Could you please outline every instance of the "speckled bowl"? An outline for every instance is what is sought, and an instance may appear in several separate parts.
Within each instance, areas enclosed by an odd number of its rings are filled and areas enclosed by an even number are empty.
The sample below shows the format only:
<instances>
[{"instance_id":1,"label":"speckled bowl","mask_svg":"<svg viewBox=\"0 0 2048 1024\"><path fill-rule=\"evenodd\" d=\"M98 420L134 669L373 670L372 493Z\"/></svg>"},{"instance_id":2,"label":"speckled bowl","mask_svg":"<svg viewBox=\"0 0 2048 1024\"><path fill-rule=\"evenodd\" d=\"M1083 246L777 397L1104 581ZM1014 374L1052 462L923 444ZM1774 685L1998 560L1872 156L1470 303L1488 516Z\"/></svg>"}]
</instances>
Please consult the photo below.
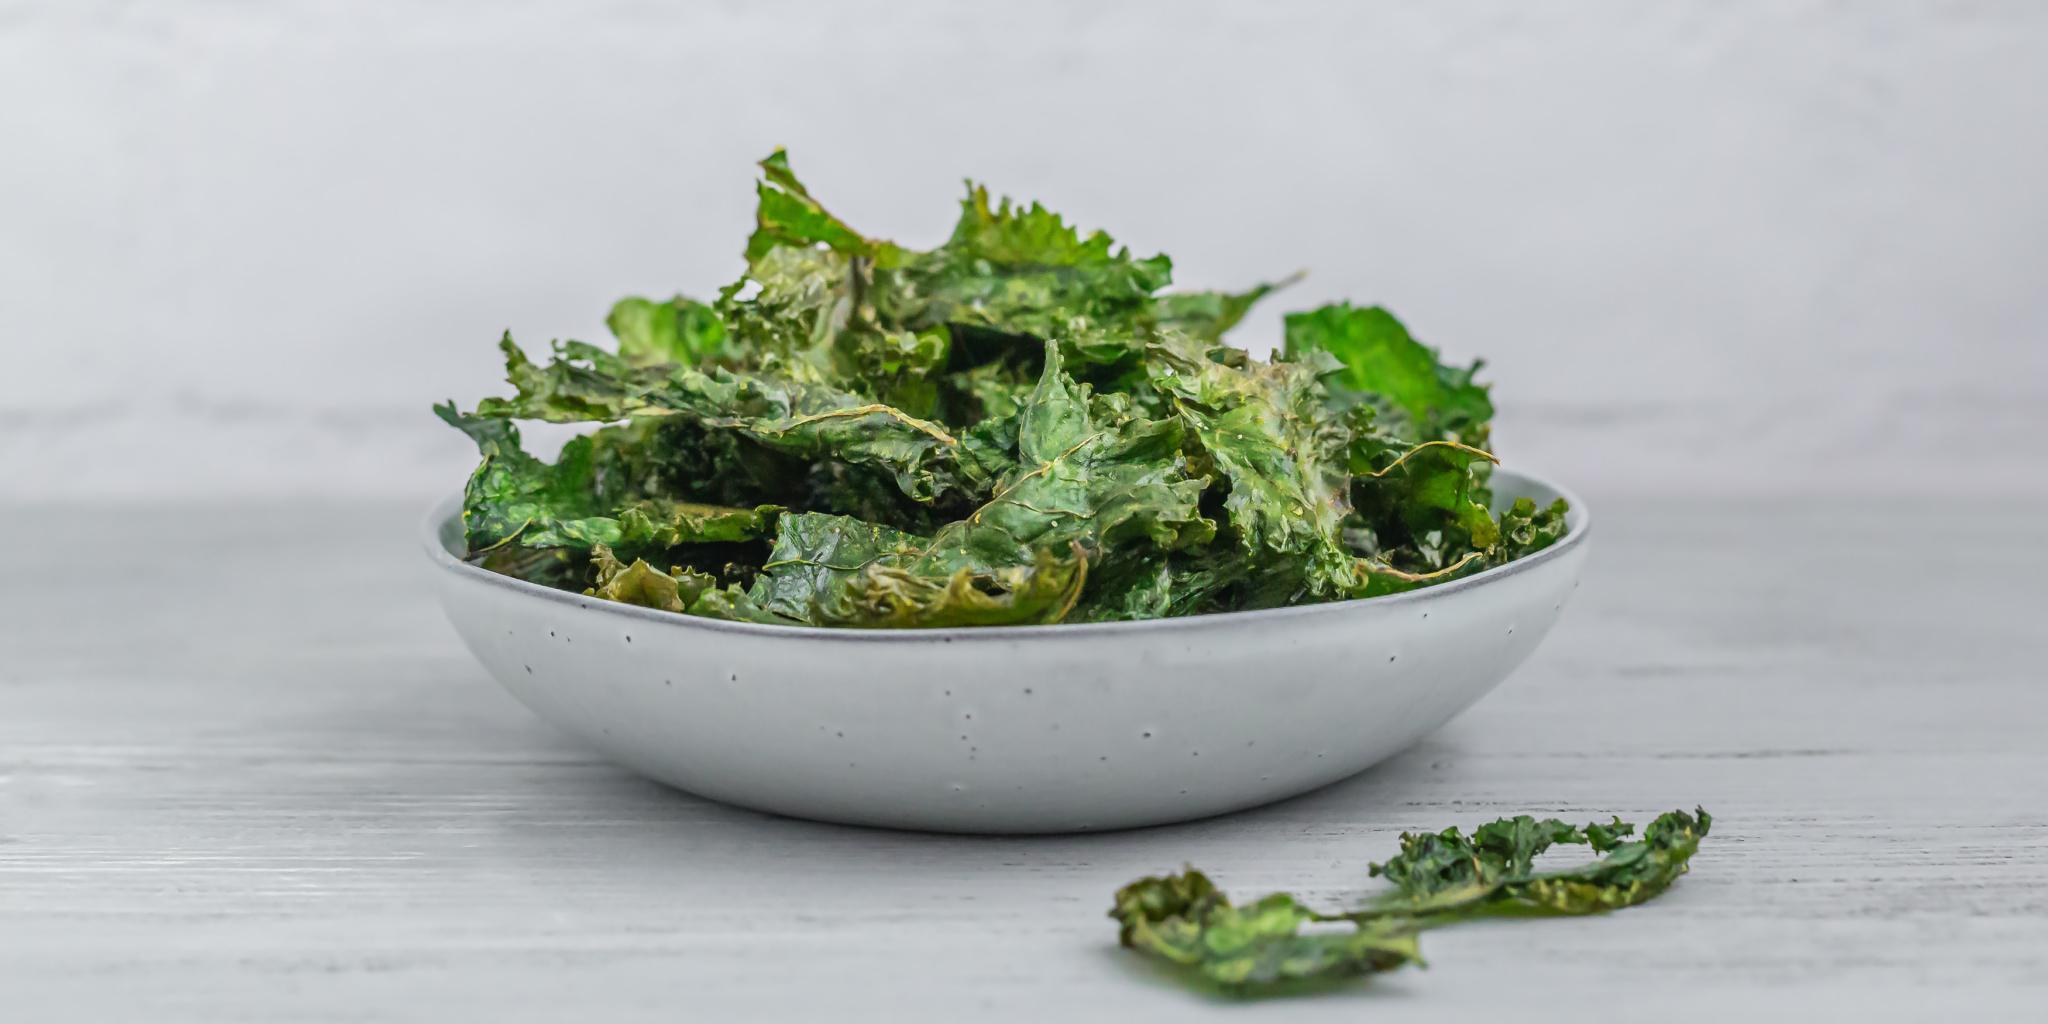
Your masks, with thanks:
<instances>
[{"instance_id":1,"label":"speckled bowl","mask_svg":"<svg viewBox=\"0 0 2048 1024\"><path fill-rule=\"evenodd\" d=\"M765 811L835 822L952 832L1025 833L1111 829L1174 822L1243 809L1308 791L1359 772L1436 729L1498 684L1547 634L1575 586L1588 551L1589 518L1583 501L1546 481L1502 469L1493 478L1498 500L1568 498L1568 537L1534 556L1448 584L1375 599L1145 622L914 631L866 631L729 623L609 602L523 582L464 564L458 498L436 506L422 534L448 617L469 647L500 683L536 713L638 772L693 793Z\"/></svg>"}]
</instances>

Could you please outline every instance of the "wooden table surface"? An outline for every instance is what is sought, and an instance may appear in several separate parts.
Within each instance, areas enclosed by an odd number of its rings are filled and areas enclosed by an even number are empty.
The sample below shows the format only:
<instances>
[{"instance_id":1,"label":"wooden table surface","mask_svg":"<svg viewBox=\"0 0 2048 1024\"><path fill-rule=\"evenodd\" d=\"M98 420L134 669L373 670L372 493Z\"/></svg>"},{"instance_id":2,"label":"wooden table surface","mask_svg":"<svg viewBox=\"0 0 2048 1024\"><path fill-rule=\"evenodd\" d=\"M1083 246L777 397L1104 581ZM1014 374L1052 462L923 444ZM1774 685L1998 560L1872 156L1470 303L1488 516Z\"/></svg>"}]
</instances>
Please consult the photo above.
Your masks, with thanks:
<instances>
[{"instance_id":1,"label":"wooden table surface","mask_svg":"<svg viewBox=\"0 0 2048 1024\"><path fill-rule=\"evenodd\" d=\"M2029 507L1815 501L1604 504L1586 583L1554 635L1508 683L1450 726L1366 774L1276 806L1183 826L1079 837L967 838L861 830L780 819L699 800L620 771L536 720L485 677L441 617L411 535L418 509L324 503L166 510L51 508L0 512L10 546L0 577L0 1021L1080 1020L1228 1019L1582 1021L1614 1014L1653 1020L2048 1020L2048 536ZM1640 817L1697 803L1717 817L1690 875L1658 901L1604 918L1476 924L1425 935L1431 965L1315 996L1238 1004L1190 993L1115 944L1107 897L1122 882L1192 861L1240 897L1285 887L1333 907L1373 889L1365 866L1394 852L1397 833L1519 813Z\"/></svg>"}]
</instances>

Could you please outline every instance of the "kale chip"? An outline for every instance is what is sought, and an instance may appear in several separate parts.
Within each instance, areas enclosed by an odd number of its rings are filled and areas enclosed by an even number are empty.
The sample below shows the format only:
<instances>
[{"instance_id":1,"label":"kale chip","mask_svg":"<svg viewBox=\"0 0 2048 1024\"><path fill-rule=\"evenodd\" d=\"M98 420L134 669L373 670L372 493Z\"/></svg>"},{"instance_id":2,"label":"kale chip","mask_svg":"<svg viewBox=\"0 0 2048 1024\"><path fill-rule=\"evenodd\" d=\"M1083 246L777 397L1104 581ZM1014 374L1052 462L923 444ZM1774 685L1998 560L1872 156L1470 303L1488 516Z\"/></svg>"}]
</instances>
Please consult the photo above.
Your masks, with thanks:
<instances>
[{"instance_id":1,"label":"kale chip","mask_svg":"<svg viewBox=\"0 0 2048 1024\"><path fill-rule=\"evenodd\" d=\"M970 182L952 236L925 252L858 232L811 196L780 149L764 161L744 274L710 300L622 298L607 317L615 348L563 340L539 363L506 336L499 342L514 395L435 411L475 441L483 458L467 485L463 511L470 561L535 582L675 612L755 622L892 629L1142 619L1365 597L1431 585L1527 556L1564 536L1564 505L1491 507L1488 388L1472 380L1480 365L1449 367L1384 310L1339 304L1287 316L1284 350L1265 363L1222 340L1254 305L1298 276L1236 292L1170 293L1172 260L1135 254L1100 231L1083 232L1037 204L1021 205ZM595 424L549 464L522 450L515 420Z\"/></svg>"},{"instance_id":2,"label":"kale chip","mask_svg":"<svg viewBox=\"0 0 2048 1024\"><path fill-rule=\"evenodd\" d=\"M1305 908L1290 894L1274 893L1246 906L1233 906L1202 873L1190 867L1177 874L1140 879L1118 891L1109 916L1118 921L1120 944L1189 969L1197 976L1233 994L1253 994L1287 982L1320 981L1386 971L1422 961L1416 937L1420 931L1483 917L1585 915L1635 906L1663 892L1683 873L1712 825L1711 816L1702 810L1661 814L1633 841L1634 826L1616 819L1579 828L1555 819L1538 820L1526 815L1482 825L1467 837L1454 827L1438 833L1402 834L1400 854L1369 869L1393 886L1355 911L1324 913ZM1604 856L1584 865L1548 871L1536 869L1535 858L1557 844L1587 845ZM1339 925L1305 934L1304 925Z\"/></svg>"}]
</instances>

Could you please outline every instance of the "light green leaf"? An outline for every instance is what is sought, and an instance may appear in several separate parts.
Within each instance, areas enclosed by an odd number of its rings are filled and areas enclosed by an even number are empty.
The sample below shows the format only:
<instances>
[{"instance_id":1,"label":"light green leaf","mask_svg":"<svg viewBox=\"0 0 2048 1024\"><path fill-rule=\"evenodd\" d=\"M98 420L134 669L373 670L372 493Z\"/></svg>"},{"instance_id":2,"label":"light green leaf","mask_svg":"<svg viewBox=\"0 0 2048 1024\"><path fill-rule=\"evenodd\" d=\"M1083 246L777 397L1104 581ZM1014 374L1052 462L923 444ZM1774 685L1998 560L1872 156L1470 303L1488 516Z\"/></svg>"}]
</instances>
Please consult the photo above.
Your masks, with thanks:
<instances>
[{"instance_id":1,"label":"light green leaf","mask_svg":"<svg viewBox=\"0 0 2048 1024\"><path fill-rule=\"evenodd\" d=\"M628 297L616 303L605 321L619 343L618 353L628 364L637 367L670 362L694 366L733 355L726 344L729 331L717 312L709 306L678 294L667 302L657 303L638 297Z\"/></svg>"},{"instance_id":2,"label":"light green leaf","mask_svg":"<svg viewBox=\"0 0 2048 1024\"><path fill-rule=\"evenodd\" d=\"M626 543L666 548L690 544L746 541L767 536L781 508L773 505L763 505L750 509L725 507L660 499L651 499L636 503L621 510L618 516L622 541Z\"/></svg>"},{"instance_id":3,"label":"light green leaf","mask_svg":"<svg viewBox=\"0 0 2048 1024\"><path fill-rule=\"evenodd\" d=\"M1216 292L1179 293L1156 296L1151 315L1162 326L1175 328L1197 339L1215 342L1240 322L1255 304L1267 296L1298 282L1307 275L1303 270L1279 281L1261 284L1240 293Z\"/></svg>"},{"instance_id":4,"label":"light green leaf","mask_svg":"<svg viewBox=\"0 0 2048 1024\"><path fill-rule=\"evenodd\" d=\"M746 257L751 263L776 246L802 248L823 245L850 256L874 257L894 249L891 244L866 238L829 213L812 197L790 169L786 151L780 147L759 163L765 179L756 186L758 199L757 226L747 245Z\"/></svg>"},{"instance_id":5,"label":"light green leaf","mask_svg":"<svg viewBox=\"0 0 2048 1024\"><path fill-rule=\"evenodd\" d=\"M1077 548L1064 560L1041 548L1033 566L997 568L984 575L963 567L942 580L871 562L817 609L820 624L869 628L938 628L968 626L1044 624L1059 622L1073 608L1086 581L1086 556Z\"/></svg>"},{"instance_id":6,"label":"light green leaf","mask_svg":"<svg viewBox=\"0 0 2048 1024\"><path fill-rule=\"evenodd\" d=\"M675 567L668 573L662 573L643 560L636 560L629 566L621 563L607 545L601 543L594 545L595 587L583 591L587 595L634 605L681 613L700 596L715 587L715 577L683 567Z\"/></svg>"},{"instance_id":7,"label":"light green leaf","mask_svg":"<svg viewBox=\"0 0 2048 1024\"><path fill-rule=\"evenodd\" d=\"M1487 441L1486 424L1494 413L1485 387L1471 382L1481 363L1460 369L1441 364L1436 351L1415 341L1402 323L1381 307L1355 308L1344 302L1286 316L1284 350L1289 359L1300 360L1317 351L1333 354L1343 365L1332 377L1348 389L1380 396L1407 416L1410 427L1402 432L1412 441L1447 440L1483 447Z\"/></svg>"},{"instance_id":8,"label":"light green leaf","mask_svg":"<svg viewBox=\"0 0 2048 1024\"><path fill-rule=\"evenodd\" d=\"M1122 944L1192 969L1227 990L1240 992L1287 982L1371 974L1422 961L1413 928L1401 922L1382 920L1350 923L1349 931L1302 934L1303 925L1344 920L1341 916L1315 913L1282 892L1241 907L1234 906L1200 873L1190 868L1181 875L1142 879L1119 891L1111 915L1119 921Z\"/></svg>"}]
</instances>

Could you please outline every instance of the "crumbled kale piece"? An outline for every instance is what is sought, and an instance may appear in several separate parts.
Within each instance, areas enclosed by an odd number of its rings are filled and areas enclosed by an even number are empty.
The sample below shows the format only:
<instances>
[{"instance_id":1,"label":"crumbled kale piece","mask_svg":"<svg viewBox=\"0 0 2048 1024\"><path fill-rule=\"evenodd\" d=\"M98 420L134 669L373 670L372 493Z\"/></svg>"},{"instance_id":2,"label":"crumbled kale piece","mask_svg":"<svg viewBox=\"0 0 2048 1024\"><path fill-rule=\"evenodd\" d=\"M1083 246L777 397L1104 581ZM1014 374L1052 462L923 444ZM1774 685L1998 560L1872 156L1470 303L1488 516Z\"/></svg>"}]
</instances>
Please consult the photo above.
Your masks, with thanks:
<instances>
[{"instance_id":1,"label":"crumbled kale piece","mask_svg":"<svg viewBox=\"0 0 2048 1024\"><path fill-rule=\"evenodd\" d=\"M1688 870L1688 862L1711 827L1711 816L1700 808L1693 814L1673 811L1655 818L1638 841L1629 839L1635 827L1616 818L1609 824L1592 823L1581 830L1555 819L1538 820L1526 815L1482 825L1467 838L1454 828L1439 833L1403 834L1401 853L1384 864L1371 865L1371 875L1387 877L1395 889L1360 912L1366 916L1406 916L1428 921L1525 912L1584 914L1632 906L1657 895ZM1590 864L1557 871L1535 871L1533 860L1556 844L1587 845L1604 856Z\"/></svg>"},{"instance_id":2,"label":"crumbled kale piece","mask_svg":"<svg viewBox=\"0 0 2048 1024\"><path fill-rule=\"evenodd\" d=\"M744 274L710 300L622 298L606 317L617 349L563 340L538 362L506 336L499 342L514 395L435 411L475 440L483 457L466 490L463 515L472 562L532 581L672 611L745 621L892 628L1144 619L1365 597L1429 585L1523 558L1564 537L1566 509L1520 501L1496 512L1488 485L1490 398L1470 367L1448 366L1384 310L1339 304L1287 316L1284 351L1266 363L1222 340L1255 304L1296 277L1235 292L1171 293L1172 264L970 183L952 236L927 252L861 233L813 198L780 150L764 160ZM596 424L550 464L523 452L513 420Z\"/></svg>"},{"instance_id":3,"label":"crumbled kale piece","mask_svg":"<svg viewBox=\"0 0 2048 1024\"><path fill-rule=\"evenodd\" d=\"M1578 828L1557 820L1519 816L1482 825L1468 837L1454 827L1438 833L1403 834L1401 854L1369 869L1393 887L1354 911L1324 913L1305 908L1291 894L1275 893L1245 906L1233 906L1202 873L1190 867L1178 874L1140 879L1118 891L1109 916L1118 921L1120 944L1186 967L1227 991L1250 995L1279 983L1375 973L1422 961L1416 938L1420 931L1486 916L1584 915L1635 906L1663 892L1683 873L1713 821L1704 809L1660 815L1633 841L1634 825L1618 820ZM1537 870L1535 859L1558 844L1588 845L1603 857L1590 863L1557 870ZM1348 924L1349 928L1302 933L1304 924Z\"/></svg>"},{"instance_id":4,"label":"crumbled kale piece","mask_svg":"<svg viewBox=\"0 0 2048 1024\"><path fill-rule=\"evenodd\" d=\"M1421 959L1413 923L1394 919L1355 920L1348 931L1301 934L1302 925L1317 922L1346 922L1344 915L1325 915L1304 907L1288 894L1274 893L1246 906L1234 906L1199 872L1190 868L1180 875L1142 879L1118 891L1111 916L1119 919L1121 944L1190 968L1223 987L1242 990L1288 981L1383 972Z\"/></svg>"}]
</instances>

